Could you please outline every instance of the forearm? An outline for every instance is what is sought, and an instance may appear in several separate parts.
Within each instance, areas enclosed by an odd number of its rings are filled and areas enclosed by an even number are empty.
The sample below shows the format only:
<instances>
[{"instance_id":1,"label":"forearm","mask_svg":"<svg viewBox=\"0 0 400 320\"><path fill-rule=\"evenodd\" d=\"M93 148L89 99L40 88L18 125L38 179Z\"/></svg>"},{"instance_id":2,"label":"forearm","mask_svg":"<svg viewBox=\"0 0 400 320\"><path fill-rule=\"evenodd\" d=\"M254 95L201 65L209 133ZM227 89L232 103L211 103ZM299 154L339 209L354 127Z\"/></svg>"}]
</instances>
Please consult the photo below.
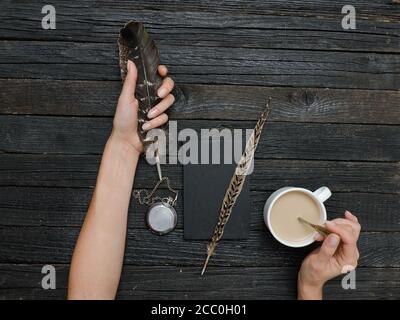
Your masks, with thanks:
<instances>
[{"instance_id":1,"label":"forearm","mask_svg":"<svg viewBox=\"0 0 400 320\"><path fill-rule=\"evenodd\" d=\"M298 290L298 300L322 300L323 298L323 284L309 284L302 279L301 275L299 275L297 284Z\"/></svg>"},{"instance_id":2,"label":"forearm","mask_svg":"<svg viewBox=\"0 0 400 320\"><path fill-rule=\"evenodd\" d=\"M136 168L139 156L138 152L130 145L123 140L112 134L107 143L103 154L95 189L90 206L79 236L74 252L71 264L68 295L68 299L114 299L118 287L122 266L125 246L128 210L134 178Z\"/></svg>"}]
</instances>

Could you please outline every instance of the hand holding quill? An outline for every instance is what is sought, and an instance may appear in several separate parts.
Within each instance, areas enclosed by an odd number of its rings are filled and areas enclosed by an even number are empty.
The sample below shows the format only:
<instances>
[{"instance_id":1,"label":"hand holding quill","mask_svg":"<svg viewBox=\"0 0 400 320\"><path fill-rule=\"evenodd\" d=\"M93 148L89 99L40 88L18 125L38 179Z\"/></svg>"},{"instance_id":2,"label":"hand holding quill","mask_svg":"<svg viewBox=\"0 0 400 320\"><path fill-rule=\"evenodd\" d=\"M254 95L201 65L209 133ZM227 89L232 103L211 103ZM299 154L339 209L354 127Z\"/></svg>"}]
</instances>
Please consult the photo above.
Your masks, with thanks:
<instances>
[{"instance_id":1,"label":"hand holding quill","mask_svg":"<svg viewBox=\"0 0 400 320\"><path fill-rule=\"evenodd\" d=\"M135 94L139 104L138 113L138 132L143 144L145 138L145 133L142 126L148 119L147 115L151 108L159 102L159 98L157 94L157 90L161 86L162 80L158 73L157 69L160 62L159 53L154 41L150 38L142 23L130 21L121 29L118 41L120 61L121 76L124 81L127 73L127 63L129 59L134 62L137 69L137 78Z\"/></svg>"},{"instance_id":2,"label":"hand holding quill","mask_svg":"<svg viewBox=\"0 0 400 320\"><path fill-rule=\"evenodd\" d=\"M168 120L168 116L164 112L175 100L173 95L169 94L174 87L174 83L172 79L168 77L164 79L159 75L166 76L167 71L165 66L159 66L160 59L158 50L154 42L146 31L142 23L130 21L121 29L118 41L121 75L124 82L127 74L128 61L132 61L135 65L137 73L135 96L138 102L137 121L138 121L137 132L145 152L151 144L154 155L156 162L160 182L163 178L161 170L160 151L159 144L155 143L155 139L146 139L146 131L156 127L166 130L166 124ZM176 94L181 92L177 89Z\"/></svg>"}]
</instances>

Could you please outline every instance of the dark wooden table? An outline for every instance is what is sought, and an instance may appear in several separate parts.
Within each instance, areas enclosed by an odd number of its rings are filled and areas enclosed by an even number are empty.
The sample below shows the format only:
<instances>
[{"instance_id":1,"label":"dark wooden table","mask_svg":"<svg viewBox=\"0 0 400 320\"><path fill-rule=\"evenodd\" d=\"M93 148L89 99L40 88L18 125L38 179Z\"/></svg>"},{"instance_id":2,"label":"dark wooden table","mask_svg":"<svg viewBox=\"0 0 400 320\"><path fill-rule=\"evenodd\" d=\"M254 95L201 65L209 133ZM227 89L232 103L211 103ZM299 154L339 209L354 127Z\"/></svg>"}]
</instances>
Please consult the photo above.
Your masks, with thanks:
<instances>
[{"instance_id":1,"label":"dark wooden table","mask_svg":"<svg viewBox=\"0 0 400 320\"><path fill-rule=\"evenodd\" d=\"M262 220L262 206L271 192L283 186L292 185L315 189L325 184L333 190L333 197L326 202L330 218L340 217L346 208L357 214L362 224L362 232L359 243L361 253L356 290L343 290L338 279L327 284L326 297L330 299L375 299L400 298L400 40L400 6L389 0L352 0L357 12L356 30L343 30L341 8L349 1L228 1L169 0L165 1L52 1L57 13L56 30L42 30L41 25L43 2L1 0L0 8L0 299L62 299L66 297L67 277L72 251L92 193L103 147L110 132L116 100L121 86L119 75L116 40L119 29L128 19L143 20L159 46L163 61L184 93L187 103L177 102L171 116L182 127L252 128L268 97L272 96L274 110L257 152L254 173L251 178L251 233L247 241L222 241L205 276L200 278L201 266L205 257L206 242L184 241L182 226L182 198L178 205L179 223L177 231L163 237L155 236L146 229L144 221L145 208L131 204L125 262L118 297L124 299L158 298L163 299L225 298L244 299L287 299L296 297L296 275L302 259L313 248L291 249L281 246L267 231ZM151 188L156 178L155 169L141 161L134 186ZM41 289L42 265L53 264L57 272L57 290ZM182 167L170 165L164 169L182 192Z\"/></svg>"}]
</instances>

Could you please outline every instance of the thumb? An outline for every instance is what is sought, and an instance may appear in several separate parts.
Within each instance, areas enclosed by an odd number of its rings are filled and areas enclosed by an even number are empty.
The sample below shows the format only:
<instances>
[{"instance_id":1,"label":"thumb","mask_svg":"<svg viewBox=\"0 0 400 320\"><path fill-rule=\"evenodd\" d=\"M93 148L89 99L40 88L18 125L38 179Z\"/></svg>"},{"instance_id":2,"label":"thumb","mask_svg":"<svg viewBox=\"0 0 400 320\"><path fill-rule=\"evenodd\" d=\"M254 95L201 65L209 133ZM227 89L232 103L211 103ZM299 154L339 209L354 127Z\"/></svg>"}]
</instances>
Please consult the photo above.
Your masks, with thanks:
<instances>
[{"instance_id":1,"label":"thumb","mask_svg":"<svg viewBox=\"0 0 400 320\"><path fill-rule=\"evenodd\" d=\"M330 258L334 255L339 245L340 241L340 239L338 235L332 233L325 239L322 245L318 254L319 258L322 263L326 263L329 262Z\"/></svg>"},{"instance_id":2,"label":"thumb","mask_svg":"<svg viewBox=\"0 0 400 320\"><path fill-rule=\"evenodd\" d=\"M134 99L135 91L137 76L137 69L134 63L130 60L128 60L127 65L127 69L128 71L125 79L124 82L120 97L123 101L130 102Z\"/></svg>"}]
</instances>

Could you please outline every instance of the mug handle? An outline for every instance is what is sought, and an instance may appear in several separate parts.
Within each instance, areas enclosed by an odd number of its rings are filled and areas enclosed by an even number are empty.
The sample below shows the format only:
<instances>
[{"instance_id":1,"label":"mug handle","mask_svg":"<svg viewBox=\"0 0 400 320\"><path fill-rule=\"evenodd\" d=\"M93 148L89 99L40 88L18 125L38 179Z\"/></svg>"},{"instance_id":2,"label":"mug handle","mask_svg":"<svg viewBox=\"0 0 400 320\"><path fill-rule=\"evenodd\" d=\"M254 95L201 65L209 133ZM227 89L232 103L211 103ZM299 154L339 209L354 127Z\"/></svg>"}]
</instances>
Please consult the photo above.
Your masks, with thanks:
<instances>
[{"instance_id":1,"label":"mug handle","mask_svg":"<svg viewBox=\"0 0 400 320\"><path fill-rule=\"evenodd\" d=\"M324 202L329 198L332 194L329 188L325 186L323 187L321 187L313 192L313 193L317 198L317 199L323 203Z\"/></svg>"}]
</instances>

